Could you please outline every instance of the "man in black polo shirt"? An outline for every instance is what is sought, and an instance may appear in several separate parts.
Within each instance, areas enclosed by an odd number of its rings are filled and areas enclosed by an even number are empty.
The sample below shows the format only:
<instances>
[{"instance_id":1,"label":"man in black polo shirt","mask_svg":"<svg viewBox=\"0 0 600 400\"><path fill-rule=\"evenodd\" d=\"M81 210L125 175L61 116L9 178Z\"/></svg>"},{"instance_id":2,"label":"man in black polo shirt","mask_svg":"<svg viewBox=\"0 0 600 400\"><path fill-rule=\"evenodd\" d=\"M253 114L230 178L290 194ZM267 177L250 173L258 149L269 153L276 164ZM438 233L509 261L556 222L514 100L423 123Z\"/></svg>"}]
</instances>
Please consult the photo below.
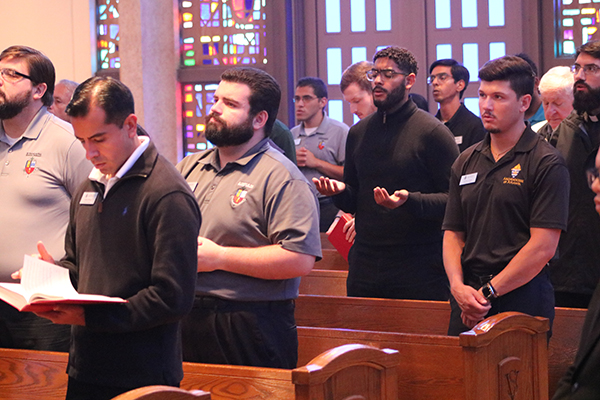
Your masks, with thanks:
<instances>
[{"instance_id":1,"label":"man in black polo shirt","mask_svg":"<svg viewBox=\"0 0 600 400\"><path fill-rule=\"evenodd\" d=\"M507 311L517 311L548 318L552 321L554 316L554 298L552 286L544 268L556 250L561 231L566 229L569 175L563 159L558 152L525 124L524 115L529 106L534 86L534 75L529 65L519 57L507 56L487 62L480 71L479 105L484 126L489 133L481 143L462 153L452 167L449 197L443 225L444 235L443 254L445 267L451 287L451 315L449 334L456 335L471 328L487 316Z\"/></svg>"},{"instance_id":2,"label":"man in black polo shirt","mask_svg":"<svg viewBox=\"0 0 600 400\"><path fill-rule=\"evenodd\" d=\"M485 130L479 117L474 114L465 107L461 100L469 82L470 76L469 71L455 60L451 59L443 59L433 62L429 71L430 75L427 80L428 84L432 87L432 92L434 100L439 103L440 108L435 116L447 126L452 131L456 142L461 152L465 150L472 145L481 141L485 134Z\"/></svg>"}]
</instances>

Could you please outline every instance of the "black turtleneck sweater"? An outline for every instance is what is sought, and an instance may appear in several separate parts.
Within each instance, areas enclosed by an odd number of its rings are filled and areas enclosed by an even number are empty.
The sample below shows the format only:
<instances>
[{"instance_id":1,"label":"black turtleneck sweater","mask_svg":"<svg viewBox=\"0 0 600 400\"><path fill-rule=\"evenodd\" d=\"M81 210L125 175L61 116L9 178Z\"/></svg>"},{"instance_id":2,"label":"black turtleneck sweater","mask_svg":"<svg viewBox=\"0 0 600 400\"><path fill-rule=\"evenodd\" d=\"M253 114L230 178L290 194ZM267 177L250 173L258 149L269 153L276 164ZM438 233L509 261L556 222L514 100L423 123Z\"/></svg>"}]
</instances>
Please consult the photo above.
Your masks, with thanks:
<instances>
[{"instance_id":1,"label":"black turtleneck sweater","mask_svg":"<svg viewBox=\"0 0 600 400\"><path fill-rule=\"evenodd\" d=\"M373 248L392 246L400 252L403 246L425 245L430 244L440 247L441 239L441 226L447 199L451 167L459 152L453 136L449 129L433 116L417 108L411 99L397 110L390 112L378 111L360 121L350 129L346 146L346 158L344 172L345 191L334 197L335 205L347 212L356 213L356 244ZM374 199L373 189L378 186L384 188L391 194L400 189L407 189L410 197L401 207L391 210L377 204Z\"/></svg>"}]
</instances>

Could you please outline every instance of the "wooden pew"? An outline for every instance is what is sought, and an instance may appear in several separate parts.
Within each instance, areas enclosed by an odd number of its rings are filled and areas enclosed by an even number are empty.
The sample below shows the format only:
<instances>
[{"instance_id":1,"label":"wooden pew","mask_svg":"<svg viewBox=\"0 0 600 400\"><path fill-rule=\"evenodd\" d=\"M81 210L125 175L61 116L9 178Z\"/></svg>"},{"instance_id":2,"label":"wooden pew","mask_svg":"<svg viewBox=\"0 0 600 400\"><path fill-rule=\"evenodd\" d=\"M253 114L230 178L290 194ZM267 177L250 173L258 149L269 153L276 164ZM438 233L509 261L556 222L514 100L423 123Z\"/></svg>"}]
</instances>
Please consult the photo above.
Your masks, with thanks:
<instances>
[{"instance_id":1,"label":"wooden pew","mask_svg":"<svg viewBox=\"0 0 600 400\"><path fill-rule=\"evenodd\" d=\"M321 295L342 296L346 296L347 292L346 289L347 271L313 269L309 274L302 277L301 280L299 290L300 294Z\"/></svg>"},{"instance_id":2,"label":"wooden pew","mask_svg":"<svg viewBox=\"0 0 600 400\"><path fill-rule=\"evenodd\" d=\"M397 385L396 369L399 361L398 351L388 349L380 349L360 344L355 344L326 350L308 362L307 366L294 370L188 363L183 363L184 377L180 387L185 390L166 389L174 396L200 390L210 392L210 398L214 400L236 399L311 400L327 398L318 395L334 390L343 390L344 396L364 394L365 388L372 388L377 377L381 378L381 392L388 394L377 399L386 400L397 397L397 386L389 387L390 379ZM28 350L0 349L0 399L22 400L63 400L66 393L67 381L66 368L68 355L64 353L45 352ZM157 387L145 387L116 397L120 399L135 399L135 395L153 393ZM336 388L337 383L353 381L358 385L348 392L348 387ZM207 398L205 394L195 393L202 399Z\"/></svg>"},{"instance_id":3,"label":"wooden pew","mask_svg":"<svg viewBox=\"0 0 600 400\"><path fill-rule=\"evenodd\" d=\"M334 249L322 249L322 259L316 262L314 268L324 270L339 270L348 271L348 263L338 251Z\"/></svg>"},{"instance_id":4,"label":"wooden pew","mask_svg":"<svg viewBox=\"0 0 600 400\"><path fill-rule=\"evenodd\" d=\"M211 396L210 393L199 390L187 390L168 386L154 385L134 389L111 399L114 400L211 400Z\"/></svg>"},{"instance_id":5,"label":"wooden pew","mask_svg":"<svg viewBox=\"0 0 600 400\"><path fill-rule=\"evenodd\" d=\"M446 335L450 314L449 302L380 299L355 298L339 296L325 296L301 295L296 301L296 321L298 326L352 329L372 331L411 333L429 335ZM586 310L580 309L557 308L553 328L553 334L548 349L549 393L554 394L558 382L574 359L578 347Z\"/></svg>"},{"instance_id":6,"label":"wooden pew","mask_svg":"<svg viewBox=\"0 0 600 400\"><path fill-rule=\"evenodd\" d=\"M349 341L361 341L377 345L392 344L398 348L401 358L398 367L399 399L479 398L494 400L499 393L505 393L509 388L504 387L504 375L513 370L519 370L519 389L526 399L547 399L547 357L545 333L548 321L515 313L497 316L480 324L474 332L457 337L374 332L348 331L333 329L299 328L301 359L312 356L320 348L328 348L333 343L345 344ZM211 392L212 399L305 399L295 396L291 370L184 363L184 379L181 385L183 389L199 389ZM0 349L0 399L63 399L66 387L66 354L18 350Z\"/></svg>"}]
</instances>

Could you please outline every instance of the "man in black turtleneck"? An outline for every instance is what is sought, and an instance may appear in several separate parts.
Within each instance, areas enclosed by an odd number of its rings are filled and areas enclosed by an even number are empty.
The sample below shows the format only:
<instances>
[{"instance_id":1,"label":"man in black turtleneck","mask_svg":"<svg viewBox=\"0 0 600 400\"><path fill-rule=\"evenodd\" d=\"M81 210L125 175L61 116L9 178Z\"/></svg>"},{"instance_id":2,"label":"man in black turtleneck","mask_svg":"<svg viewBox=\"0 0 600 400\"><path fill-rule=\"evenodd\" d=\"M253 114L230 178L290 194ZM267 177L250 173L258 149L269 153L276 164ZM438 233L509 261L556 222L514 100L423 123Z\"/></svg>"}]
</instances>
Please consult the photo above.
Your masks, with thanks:
<instances>
[{"instance_id":1,"label":"man in black turtleneck","mask_svg":"<svg viewBox=\"0 0 600 400\"><path fill-rule=\"evenodd\" d=\"M336 206L347 212L356 213L356 238L349 255L349 273L347 287L350 296L435 300L447 300L449 294L448 283L443 269L441 253L441 225L446 203L451 165L459 153L451 131L433 116L417 108L407 96L416 79L417 61L407 49L389 46L374 55L374 67L366 74L373 86L373 99L378 111L365 118L351 128L347 142L343 182L322 177L314 182L321 194L333 196Z\"/></svg>"},{"instance_id":2,"label":"man in black turtleneck","mask_svg":"<svg viewBox=\"0 0 600 400\"><path fill-rule=\"evenodd\" d=\"M594 290L600 279L600 217L595 211L593 199L594 195L586 180L586 169L594 166L594 158L598 150L600 141L600 123L597 118L600 113L600 41L591 41L578 48L575 63L572 67L574 74L574 110L557 128L549 138L549 142L557 148L566 161L571 178L568 222L567 231L562 233L559 244L557 258L550 261L550 276L554 286L557 306L587 308Z\"/></svg>"}]
</instances>

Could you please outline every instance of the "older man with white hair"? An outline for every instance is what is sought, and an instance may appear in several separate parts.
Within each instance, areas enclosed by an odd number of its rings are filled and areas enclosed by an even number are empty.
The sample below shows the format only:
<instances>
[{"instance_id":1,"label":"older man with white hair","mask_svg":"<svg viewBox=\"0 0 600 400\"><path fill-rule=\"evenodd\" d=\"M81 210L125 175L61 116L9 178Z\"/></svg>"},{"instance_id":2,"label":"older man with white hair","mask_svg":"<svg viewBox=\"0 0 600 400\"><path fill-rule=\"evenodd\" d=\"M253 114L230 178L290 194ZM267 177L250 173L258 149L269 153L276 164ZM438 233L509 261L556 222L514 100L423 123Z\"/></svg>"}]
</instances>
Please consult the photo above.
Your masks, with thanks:
<instances>
[{"instance_id":1,"label":"older man with white hair","mask_svg":"<svg viewBox=\"0 0 600 400\"><path fill-rule=\"evenodd\" d=\"M573 91L574 77L569 67L561 66L550 68L543 76L540 81L539 87L546 120L533 125L532 129L548 139L552 133L565 118L570 114L573 109Z\"/></svg>"}]
</instances>

